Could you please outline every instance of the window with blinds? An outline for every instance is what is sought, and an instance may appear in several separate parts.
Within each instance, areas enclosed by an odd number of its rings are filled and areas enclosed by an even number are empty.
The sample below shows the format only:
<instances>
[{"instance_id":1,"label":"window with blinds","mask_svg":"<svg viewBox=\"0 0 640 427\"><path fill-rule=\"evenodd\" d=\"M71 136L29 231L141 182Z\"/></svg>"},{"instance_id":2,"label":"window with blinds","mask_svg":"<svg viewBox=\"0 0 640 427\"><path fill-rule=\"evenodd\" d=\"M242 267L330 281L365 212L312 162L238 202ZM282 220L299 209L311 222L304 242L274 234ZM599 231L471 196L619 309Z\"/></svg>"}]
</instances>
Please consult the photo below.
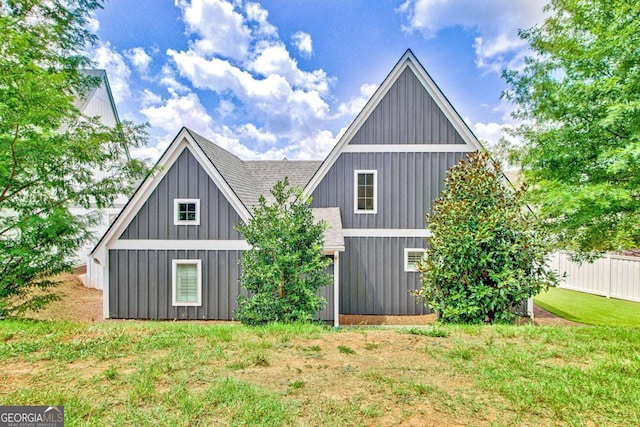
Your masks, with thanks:
<instances>
[{"instance_id":1,"label":"window with blinds","mask_svg":"<svg viewBox=\"0 0 640 427\"><path fill-rule=\"evenodd\" d=\"M173 260L173 306L201 306L201 260Z\"/></svg>"},{"instance_id":2,"label":"window with blinds","mask_svg":"<svg viewBox=\"0 0 640 427\"><path fill-rule=\"evenodd\" d=\"M418 272L418 263L424 258L426 253L425 249L417 248L406 248L404 256L404 266L405 264L404 270L407 272Z\"/></svg>"}]
</instances>

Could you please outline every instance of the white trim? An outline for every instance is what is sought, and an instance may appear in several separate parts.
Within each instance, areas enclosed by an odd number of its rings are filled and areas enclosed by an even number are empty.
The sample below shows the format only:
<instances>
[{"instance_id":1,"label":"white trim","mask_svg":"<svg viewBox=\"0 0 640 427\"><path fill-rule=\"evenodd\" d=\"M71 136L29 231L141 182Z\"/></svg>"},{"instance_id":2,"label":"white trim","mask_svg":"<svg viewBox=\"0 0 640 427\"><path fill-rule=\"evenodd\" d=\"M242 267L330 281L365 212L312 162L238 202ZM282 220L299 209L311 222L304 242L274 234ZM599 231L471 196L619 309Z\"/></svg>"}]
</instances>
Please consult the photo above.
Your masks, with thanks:
<instances>
[{"instance_id":1,"label":"white trim","mask_svg":"<svg viewBox=\"0 0 640 427\"><path fill-rule=\"evenodd\" d=\"M157 169L155 174L148 176L141 184L102 238L91 254L94 258L98 259L101 264L106 266L107 248L111 248L111 244L121 235L147 200L149 196L165 176L170 168L186 147L196 159L236 211L244 222L248 222L251 215L247 209L207 157L186 128L183 128L178 134L156 164Z\"/></svg>"},{"instance_id":2,"label":"white trim","mask_svg":"<svg viewBox=\"0 0 640 427\"><path fill-rule=\"evenodd\" d=\"M305 195L311 195L331 168L339 156L343 151L395 83L406 68L410 68L414 73L445 116L450 120L454 128L468 145L475 150L485 150L480 142L432 79L410 50L407 51L379 87L341 137L304 189Z\"/></svg>"},{"instance_id":3,"label":"white trim","mask_svg":"<svg viewBox=\"0 0 640 427\"><path fill-rule=\"evenodd\" d=\"M200 199L176 198L178 199L174 199L174 225L200 225ZM195 220L179 220L179 208L180 204L189 204L194 202L195 206Z\"/></svg>"},{"instance_id":4,"label":"white trim","mask_svg":"<svg viewBox=\"0 0 640 427\"><path fill-rule=\"evenodd\" d=\"M112 249L137 250L246 250L250 249L250 245L244 240L169 240L121 239L112 243L108 248Z\"/></svg>"},{"instance_id":5,"label":"white trim","mask_svg":"<svg viewBox=\"0 0 640 427\"><path fill-rule=\"evenodd\" d=\"M430 231L425 229L389 229L354 228L350 229L343 229L343 233L344 237L421 237L425 238L431 236Z\"/></svg>"},{"instance_id":6,"label":"white trim","mask_svg":"<svg viewBox=\"0 0 640 427\"><path fill-rule=\"evenodd\" d=\"M334 307L333 305L334 317L334 327L337 328L339 327L339 296L340 292L339 277L340 277L339 270L339 251L335 251L333 256L334 262L333 269L334 267L334 291L333 300Z\"/></svg>"},{"instance_id":7,"label":"white trim","mask_svg":"<svg viewBox=\"0 0 640 427\"><path fill-rule=\"evenodd\" d=\"M349 144L343 148L342 152L347 153L370 153L393 152L405 153L414 152L472 152L478 150L469 144Z\"/></svg>"},{"instance_id":8,"label":"white trim","mask_svg":"<svg viewBox=\"0 0 640 427\"><path fill-rule=\"evenodd\" d=\"M377 214L378 189L377 182L377 170L354 170L354 214ZM373 210L358 209L358 174L373 174Z\"/></svg>"},{"instance_id":9,"label":"white trim","mask_svg":"<svg viewBox=\"0 0 640 427\"><path fill-rule=\"evenodd\" d=\"M415 268L410 268L409 266L408 257L410 252L419 252L423 253L423 257L426 252L427 251L423 248L404 248L404 261L403 263L405 272L417 272L419 271Z\"/></svg>"},{"instance_id":10,"label":"white trim","mask_svg":"<svg viewBox=\"0 0 640 427\"><path fill-rule=\"evenodd\" d=\"M172 306L202 306L202 264L200 259L195 260L193 259L172 259ZM196 265L197 295L197 301L193 302L180 302L176 301L177 293L177 265Z\"/></svg>"}]
</instances>

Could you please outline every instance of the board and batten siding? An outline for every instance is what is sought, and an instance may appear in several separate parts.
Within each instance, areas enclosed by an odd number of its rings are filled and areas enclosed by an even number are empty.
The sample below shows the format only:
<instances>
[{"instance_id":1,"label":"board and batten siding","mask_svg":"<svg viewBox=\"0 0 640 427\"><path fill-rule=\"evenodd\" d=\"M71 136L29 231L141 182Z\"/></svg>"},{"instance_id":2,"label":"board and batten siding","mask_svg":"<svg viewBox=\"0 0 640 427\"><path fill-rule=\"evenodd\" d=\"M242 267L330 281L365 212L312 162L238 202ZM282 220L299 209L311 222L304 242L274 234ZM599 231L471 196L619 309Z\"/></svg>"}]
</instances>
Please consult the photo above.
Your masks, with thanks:
<instances>
[{"instance_id":1,"label":"board and batten siding","mask_svg":"<svg viewBox=\"0 0 640 427\"><path fill-rule=\"evenodd\" d=\"M380 315L413 315L424 314L432 312L408 292L420 289L419 272L404 272L404 248L421 248L425 246L425 239L417 237L345 237L345 252L340 255L340 274L341 278L340 297L340 314Z\"/></svg>"},{"instance_id":2,"label":"board and batten siding","mask_svg":"<svg viewBox=\"0 0 640 427\"><path fill-rule=\"evenodd\" d=\"M182 319L186 320L209 319L230 320L237 307L236 299L240 292L238 281L240 274L239 262L242 251L182 250L113 250L109 251L109 305L111 318L149 319ZM202 306L172 307L172 263L173 259L200 259L202 263Z\"/></svg>"},{"instance_id":3,"label":"board and batten siding","mask_svg":"<svg viewBox=\"0 0 640 427\"><path fill-rule=\"evenodd\" d=\"M424 229L424 215L431 210L433 200L439 196L444 186L444 179L448 168L458 163L467 153L448 152L444 153L415 152L403 153L342 153L322 180L312 194L312 207L340 207L343 228L380 228L403 229ZM377 214L354 213L354 170L377 170Z\"/></svg>"},{"instance_id":4,"label":"board and batten siding","mask_svg":"<svg viewBox=\"0 0 640 427\"><path fill-rule=\"evenodd\" d=\"M239 262L242 255L242 251L184 250L109 250L109 280L110 284L109 303L111 318L182 320L232 320L237 306L237 296L248 294L238 286L241 273ZM202 261L202 306L176 307L172 306L172 263L173 259L198 259ZM318 318L329 321L334 321L334 286L321 287L320 293L327 301L327 307L318 313ZM327 273L333 274L333 263L327 268Z\"/></svg>"},{"instance_id":5,"label":"board and batten siding","mask_svg":"<svg viewBox=\"0 0 640 427\"><path fill-rule=\"evenodd\" d=\"M317 318L329 322L333 322L334 318L334 287L335 286L331 285L320 288L319 293L322 297L324 297L327 303L326 307L322 310L318 311ZM333 257L329 257L332 261L326 269L326 273L330 274L333 278L334 270L334 266Z\"/></svg>"},{"instance_id":6,"label":"board and batten siding","mask_svg":"<svg viewBox=\"0 0 640 427\"><path fill-rule=\"evenodd\" d=\"M463 139L423 86L411 69L406 68L399 77L349 143L358 144L464 144Z\"/></svg>"},{"instance_id":7,"label":"board and batten siding","mask_svg":"<svg viewBox=\"0 0 640 427\"><path fill-rule=\"evenodd\" d=\"M235 225L242 221L238 214L192 154L185 148L122 234L119 239L164 240L239 240L243 239L242 235L234 229ZM200 225L174 225L174 199L192 199L200 199Z\"/></svg>"}]
</instances>

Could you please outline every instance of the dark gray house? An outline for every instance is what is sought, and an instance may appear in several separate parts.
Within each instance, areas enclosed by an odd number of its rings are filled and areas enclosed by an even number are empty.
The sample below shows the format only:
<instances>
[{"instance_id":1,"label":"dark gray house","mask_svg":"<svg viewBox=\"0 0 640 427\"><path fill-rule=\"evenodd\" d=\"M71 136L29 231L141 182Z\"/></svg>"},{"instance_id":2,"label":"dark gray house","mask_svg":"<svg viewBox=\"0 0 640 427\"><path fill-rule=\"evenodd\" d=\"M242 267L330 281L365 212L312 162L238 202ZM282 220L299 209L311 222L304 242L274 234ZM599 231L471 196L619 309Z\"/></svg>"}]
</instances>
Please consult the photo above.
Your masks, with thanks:
<instances>
[{"instance_id":1,"label":"dark gray house","mask_svg":"<svg viewBox=\"0 0 640 427\"><path fill-rule=\"evenodd\" d=\"M324 291L330 306L319 316L337 324L339 314L419 314L427 312L408 292L420 287L414 262L422 256L428 231L424 227L424 216L443 187L446 171L469 152L481 149L479 142L412 53L407 51L362 110L324 161L244 161L184 127L159 160L159 171L145 180L92 252L94 279L102 282L104 291L104 317L109 318L199 319L232 319L238 294L239 260L247 244L234 228L235 224L248 220L260 194L267 195L273 184L286 176L313 198L312 206L316 218L326 220L330 227L325 236L324 254L333 258L334 286Z\"/></svg>"}]
</instances>

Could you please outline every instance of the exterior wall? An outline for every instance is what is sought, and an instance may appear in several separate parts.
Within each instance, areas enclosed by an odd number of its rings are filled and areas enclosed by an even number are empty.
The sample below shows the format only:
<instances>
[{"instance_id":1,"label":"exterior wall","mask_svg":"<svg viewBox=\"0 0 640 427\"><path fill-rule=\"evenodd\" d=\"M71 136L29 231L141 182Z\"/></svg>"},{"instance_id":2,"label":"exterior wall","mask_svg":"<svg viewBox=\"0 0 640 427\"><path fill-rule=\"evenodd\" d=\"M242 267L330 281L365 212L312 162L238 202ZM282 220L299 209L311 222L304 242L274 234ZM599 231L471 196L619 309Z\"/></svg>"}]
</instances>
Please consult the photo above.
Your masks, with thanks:
<instances>
[{"instance_id":1,"label":"exterior wall","mask_svg":"<svg viewBox=\"0 0 640 427\"><path fill-rule=\"evenodd\" d=\"M239 262L243 252L236 251L131 250L109 250L109 305L111 318L203 320L232 320L237 306L237 296L247 293L239 288L241 269ZM202 307L172 307L172 259L202 259ZM333 287L329 285L320 291L327 301L327 307L318 314L318 318L329 321L334 320ZM333 274L333 263L326 272Z\"/></svg>"},{"instance_id":2,"label":"exterior wall","mask_svg":"<svg viewBox=\"0 0 640 427\"><path fill-rule=\"evenodd\" d=\"M106 87L103 82L98 88L96 88L92 95L82 107L82 112L85 116L92 117L99 117L102 124L111 127L115 127L117 123L117 119Z\"/></svg>"},{"instance_id":3,"label":"exterior wall","mask_svg":"<svg viewBox=\"0 0 640 427\"><path fill-rule=\"evenodd\" d=\"M240 292L238 281L240 274L239 260L241 256L241 251L207 251L161 250L109 250L109 305L111 318L155 319L218 319L227 320L232 319L234 311L237 307L236 299ZM172 307L172 259L202 259L202 307Z\"/></svg>"},{"instance_id":4,"label":"exterior wall","mask_svg":"<svg viewBox=\"0 0 640 427\"><path fill-rule=\"evenodd\" d=\"M340 255L340 274L341 278L340 295L340 314L400 315L412 315L430 313L428 309L408 292L420 288L419 272L404 272L404 248L425 248L425 238L413 237L392 238L388 237L358 237L356 238L345 238L345 252Z\"/></svg>"},{"instance_id":5,"label":"exterior wall","mask_svg":"<svg viewBox=\"0 0 640 427\"><path fill-rule=\"evenodd\" d=\"M120 237L120 239L151 239L186 240L241 240L242 236L233 227L242 221L238 214L202 167L191 153L186 148L171 167ZM174 202L175 198L200 198L200 225L174 225Z\"/></svg>"},{"instance_id":6,"label":"exterior wall","mask_svg":"<svg viewBox=\"0 0 640 427\"><path fill-rule=\"evenodd\" d=\"M424 229L424 215L431 210L433 200L438 197L444 186L444 178L448 168L458 163L467 153L342 153L330 169L313 193L312 207L340 207L343 228L377 228ZM354 214L354 170L377 170L377 214Z\"/></svg>"},{"instance_id":7,"label":"exterior wall","mask_svg":"<svg viewBox=\"0 0 640 427\"><path fill-rule=\"evenodd\" d=\"M408 67L400 76L350 142L352 144L464 144L463 140L450 122L427 92L413 72Z\"/></svg>"},{"instance_id":8,"label":"exterior wall","mask_svg":"<svg viewBox=\"0 0 640 427\"><path fill-rule=\"evenodd\" d=\"M334 315L334 286L327 286L320 289L320 295L326 299L327 303L326 307L322 310L317 313L317 317L322 320L329 321L333 321L335 316ZM331 274L333 277L334 271L334 265L333 261L327 268L326 273ZM333 260L333 256L329 258Z\"/></svg>"}]
</instances>

